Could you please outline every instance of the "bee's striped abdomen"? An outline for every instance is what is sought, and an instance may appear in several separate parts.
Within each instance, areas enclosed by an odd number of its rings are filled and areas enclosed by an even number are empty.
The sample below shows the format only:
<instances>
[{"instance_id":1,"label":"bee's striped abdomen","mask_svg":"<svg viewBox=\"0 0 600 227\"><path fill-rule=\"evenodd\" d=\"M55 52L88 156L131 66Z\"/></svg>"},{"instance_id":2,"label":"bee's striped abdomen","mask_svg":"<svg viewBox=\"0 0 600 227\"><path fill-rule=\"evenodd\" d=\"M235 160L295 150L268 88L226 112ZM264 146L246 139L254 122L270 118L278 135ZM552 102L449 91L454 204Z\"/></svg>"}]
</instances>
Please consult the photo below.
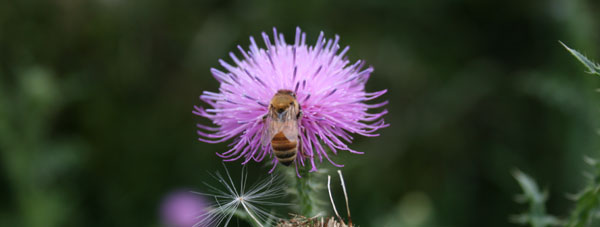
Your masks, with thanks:
<instances>
[{"instance_id":1,"label":"bee's striped abdomen","mask_svg":"<svg viewBox=\"0 0 600 227\"><path fill-rule=\"evenodd\" d=\"M271 141L271 145L274 153L279 162L285 166L289 166L293 162L296 157L297 151L297 142L288 140L282 132L280 132L275 135Z\"/></svg>"}]
</instances>

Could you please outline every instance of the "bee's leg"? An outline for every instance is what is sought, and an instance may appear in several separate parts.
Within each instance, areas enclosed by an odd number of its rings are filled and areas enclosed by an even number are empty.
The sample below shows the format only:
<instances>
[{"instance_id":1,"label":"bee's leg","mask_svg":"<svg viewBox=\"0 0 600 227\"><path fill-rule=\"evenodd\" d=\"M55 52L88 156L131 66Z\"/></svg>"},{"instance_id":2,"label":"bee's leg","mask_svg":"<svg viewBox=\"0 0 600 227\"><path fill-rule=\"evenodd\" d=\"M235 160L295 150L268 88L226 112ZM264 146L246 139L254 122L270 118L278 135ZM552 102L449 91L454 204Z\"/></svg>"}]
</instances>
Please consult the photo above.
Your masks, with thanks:
<instances>
[{"instance_id":1,"label":"bee's leg","mask_svg":"<svg viewBox=\"0 0 600 227\"><path fill-rule=\"evenodd\" d=\"M298 113L296 117L298 119L300 119L301 118L303 113L301 109L298 111Z\"/></svg>"}]
</instances>

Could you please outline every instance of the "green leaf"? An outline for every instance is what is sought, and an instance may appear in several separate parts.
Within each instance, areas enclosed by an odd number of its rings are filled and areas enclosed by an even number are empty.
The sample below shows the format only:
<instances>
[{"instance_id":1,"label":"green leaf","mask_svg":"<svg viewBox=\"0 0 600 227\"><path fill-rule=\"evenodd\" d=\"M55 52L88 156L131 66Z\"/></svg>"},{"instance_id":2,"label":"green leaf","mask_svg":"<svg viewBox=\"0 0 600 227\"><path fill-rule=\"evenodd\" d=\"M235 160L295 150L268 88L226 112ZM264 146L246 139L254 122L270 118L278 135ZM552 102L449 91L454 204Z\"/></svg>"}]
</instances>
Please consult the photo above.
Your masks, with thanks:
<instances>
[{"instance_id":1,"label":"green leaf","mask_svg":"<svg viewBox=\"0 0 600 227\"><path fill-rule=\"evenodd\" d=\"M519 170L513 171L513 175L523 190L523 194L517 196L517 202L529 204L529 210L521 214L512 216L511 219L512 222L524 225L529 225L533 227L541 227L562 225L562 223L559 219L546 213L545 203L547 199L547 191L541 191L534 179Z\"/></svg>"},{"instance_id":2,"label":"green leaf","mask_svg":"<svg viewBox=\"0 0 600 227\"><path fill-rule=\"evenodd\" d=\"M600 207L600 166L598 165L598 161L588 157L584 157L584 160L590 165L595 168L595 172L591 175L593 176L590 181L588 185L580 192L574 196L576 203L575 207L571 214L567 226L572 227L580 227L589 226L598 211Z\"/></svg>"},{"instance_id":3,"label":"green leaf","mask_svg":"<svg viewBox=\"0 0 600 227\"><path fill-rule=\"evenodd\" d=\"M576 50L570 48L566 45L560 41L558 42L565 47L570 53L582 63L585 65L588 70L587 74L588 73L593 74L600 75L600 65L590 60L585 56Z\"/></svg>"}]
</instances>

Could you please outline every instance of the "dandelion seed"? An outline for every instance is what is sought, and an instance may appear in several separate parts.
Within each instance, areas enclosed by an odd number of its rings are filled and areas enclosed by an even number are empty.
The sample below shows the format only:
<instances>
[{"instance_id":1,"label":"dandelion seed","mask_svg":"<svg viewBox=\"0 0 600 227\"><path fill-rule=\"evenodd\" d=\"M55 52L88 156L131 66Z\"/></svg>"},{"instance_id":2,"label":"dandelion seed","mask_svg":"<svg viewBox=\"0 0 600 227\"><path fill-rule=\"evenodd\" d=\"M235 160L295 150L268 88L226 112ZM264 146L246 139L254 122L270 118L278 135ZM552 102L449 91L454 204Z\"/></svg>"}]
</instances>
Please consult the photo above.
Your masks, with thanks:
<instances>
[{"instance_id":1,"label":"dandelion seed","mask_svg":"<svg viewBox=\"0 0 600 227\"><path fill-rule=\"evenodd\" d=\"M195 218L197 222L193 226L201 227L212 226L228 226L234 215L239 216L241 212L247 215L249 220L261 226L274 223L280 219L272 213L266 210L266 206L286 206L290 204L273 201L286 195L284 184L282 179L276 175L272 175L269 177L258 181L252 186L246 189L247 179L247 170L243 167L239 188L236 187L226 167L225 166L226 179L218 172L211 176L220 183L222 187L217 187L204 183L210 190L211 193L193 192L207 197L214 198L214 204L209 207L204 213Z\"/></svg>"},{"instance_id":2,"label":"dandelion seed","mask_svg":"<svg viewBox=\"0 0 600 227\"><path fill-rule=\"evenodd\" d=\"M338 35L333 39L326 39L321 31L315 46L310 46L305 43L305 34L297 27L294 44L287 44L282 35L273 28L273 44L266 33L262 34L267 49L260 48L251 36L249 52L238 46L243 59L238 59L233 53L229 55L237 65L233 66L222 60L218 60L226 72L211 68L212 75L220 82L219 93L205 91L199 98L209 105L208 110L196 105L193 114L210 119L216 128L198 124L199 140L210 143L217 143L233 140L230 150L216 154L227 161L243 160L243 165L253 160L260 163L267 156L271 157L273 165L277 165L278 161L272 154L271 147L261 143L261 138L267 129L264 119L269 109L267 104L279 90L293 91L303 112L297 124L299 134L298 153L294 161L296 167L310 165L312 173L317 170L315 159L322 163L324 158L336 167L344 167L334 162L330 156L342 150L358 154L364 153L350 148L347 144L353 141L351 134L373 137L378 136L377 131L389 125L382 120L387 110L376 113L367 113L371 109L386 106L387 101L373 104L366 103L384 95L387 91L365 92L365 84L373 71L372 67L363 68L365 62L360 60L353 64L345 57L349 47L340 50Z\"/></svg>"}]
</instances>

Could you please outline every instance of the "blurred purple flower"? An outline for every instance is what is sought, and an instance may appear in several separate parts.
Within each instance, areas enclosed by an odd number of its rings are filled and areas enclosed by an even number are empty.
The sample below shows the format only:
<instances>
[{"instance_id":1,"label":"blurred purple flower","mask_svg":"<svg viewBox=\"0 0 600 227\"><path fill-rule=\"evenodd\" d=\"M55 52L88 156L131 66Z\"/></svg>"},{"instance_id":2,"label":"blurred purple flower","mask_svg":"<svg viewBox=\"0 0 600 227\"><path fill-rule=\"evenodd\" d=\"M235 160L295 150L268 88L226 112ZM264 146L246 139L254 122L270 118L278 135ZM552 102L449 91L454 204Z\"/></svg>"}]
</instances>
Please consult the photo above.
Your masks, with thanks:
<instances>
[{"instance_id":1,"label":"blurred purple flower","mask_svg":"<svg viewBox=\"0 0 600 227\"><path fill-rule=\"evenodd\" d=\"M286 89L294 92L303 112L302 117L299 121L300 146L295 163L296 167L310 163L312 171L316 171L315 158L322 162L324 157L336 167L344 166L333 162L326 151L325 145L336 155L339 149L359 154L364 153L350 149L346 143L352 143L352 133L370 137L378 136L375 131L388 126L381 117L388 113L386 109L378 113L366 113L369 109L383 107L388 101L372 104L364 103L386 94L387 90L369 93L365 91L365 85L373 70L371 66L363 70L364 62L359 60L352 65L345 55L349 47L340 50L338 43L340 36L327 40L321 32L314 46L305 45L306 35L297 28L294 45L287 44L282 34L273 28L273 44L266 33L261 33L267 49L259 48L254 39L250 37L250 52L237 45L244 59L240 59L233 53L229 54L236 66L219 59L226 72L211 68L211 73L220 83L219 92L204 91L200 99L209 104L209 110L195 105L194 114L210 119L218 127L211 127L199 124L199 140L210 143L218 143L233 139L232 148L217 155L230 162L242 158L244 165L252 160L260 163L266 156L273 157L271 148L261 144L261 136L267 130L262 118L268 113L268 105L274 94L279 90ZM273 158L273 169L279 161Z\"/></svg>"},{"instance_id":2,"label":"blurred purple flower","mask_svg":"<svg viewBox=\"0 0 600 227\"><path fill-rule=\"evenodd\" d=\"M161 217L164 225L170 227L187 227L192 226L198 221L198 217L202 216L206 212L207 204L201 195L198 195L188 191L180 190L182 191L176 191L169 194L163 199L161 206Z\"/></svg>"}]
</instances>

